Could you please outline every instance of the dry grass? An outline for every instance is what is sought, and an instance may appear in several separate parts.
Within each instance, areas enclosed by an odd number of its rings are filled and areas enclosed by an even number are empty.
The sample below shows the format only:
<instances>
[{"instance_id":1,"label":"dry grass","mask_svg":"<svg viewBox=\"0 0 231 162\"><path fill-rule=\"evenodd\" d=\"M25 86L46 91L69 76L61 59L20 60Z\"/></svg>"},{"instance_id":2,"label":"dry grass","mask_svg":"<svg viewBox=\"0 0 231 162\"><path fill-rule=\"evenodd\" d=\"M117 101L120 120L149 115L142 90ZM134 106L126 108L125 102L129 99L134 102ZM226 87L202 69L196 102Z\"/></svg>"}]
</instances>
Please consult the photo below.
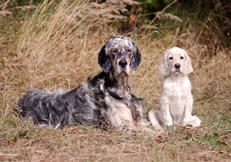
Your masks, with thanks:
<instances>
[{"instance_id":1,"label":"dry grass","mask_svg":"<svg viewBox=\"0 0 231 162\"><path fill-rule=\"evenodd\" d=\"M108 38L117 34L115 22L124 17L116 16L112 19L111 15L127 10L124 6L108 1L117 7L107 8L107 5L89 4L84 1L63 1L59 4L52 2L46 5L46 2L37 8L33 16L28 16L25 22L20 22L22 26L20 32L12 33L9 38L5 37L0 40L1 46L0 79L1 99L0 110L0 161L228 161L231 157L230 151L231 147L230 133L231 129L231 90L231 64L230 51L218 51L216 55L211 57L206 55L209 51L206 46L197 44L188 37L166 34L160 39L153 38L154 31L147 29L141 33L128 33L136 42L142 54L142 61L138 71L132 73L131 80L131 86L134 94L144 98L145 113L154 108L159 108L158 100L161 90L161 83L163 78L157 71L159 60L164 50L174 45L178 45L188 50L193 61L194 72L190 76L193 85L194 109L193 113L198 115L202 121L202 127L195 128L170 127L165 135L158 137L152 137L148 135L142 135L130 134L110 128L97 128L85 126L68 127L63 130L58 130L38 128L12 114L12 110L15 106L19 97L30 87L52 89L62 87L70 90L82 83L89 75L94 76L101 70L97 64L97 56L100 49ZM99 14L107 15L103 17Z\"/></svg>"}]
</instances>

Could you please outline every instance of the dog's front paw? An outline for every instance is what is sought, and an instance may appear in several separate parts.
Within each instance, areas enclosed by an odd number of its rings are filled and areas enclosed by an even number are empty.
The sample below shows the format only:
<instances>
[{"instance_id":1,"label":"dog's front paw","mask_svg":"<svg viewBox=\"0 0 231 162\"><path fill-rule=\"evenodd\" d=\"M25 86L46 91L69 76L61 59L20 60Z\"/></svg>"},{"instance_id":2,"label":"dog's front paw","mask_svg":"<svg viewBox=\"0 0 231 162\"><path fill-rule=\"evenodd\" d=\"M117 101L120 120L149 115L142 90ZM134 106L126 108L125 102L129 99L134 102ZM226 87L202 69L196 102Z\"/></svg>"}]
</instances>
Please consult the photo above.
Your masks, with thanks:
<instances>
[{"instance_id":1,"label":"dog's front paw","mask_svg":"<svg viewBox=\"0 0 231 162\"><path fill-rule=\"evenodd\" d=\"M170 126L174 125L173 124L172 120L168 121L165 123L165 125Z\"/></svg>"},{"instance_id":2,"label":"dog's front paw","mask_svg":"<svg viewBox=\"0 0 231 162\"><path fill-rule=\"evenodd\" d=\"M184 118L181 122L182 125L184 126L188 124L189 124L189 123L191 120L191 116L187 116L189 117L184 117Z\"/></svg>"},{"instance_id":3,"label":"dog's front paw","mask_svg":"<svg viewBox=\"0 0 231 162\"><path fill-rule=\"evenodd\" d=\"M165 111L162 111L163 120L163 124L168 126L172 126L173 125L173 121L171 116L169 112Z\"/></svg>"},{"instance_id":4,"label":"dog's front paw","mask_svg":"<svg viewBox=\"0 0 231 162\"><path fill-rule=\"evenodd\" d=\"M169 118L165 118L164 123L164 125L171 126L173 125L173 122L171 117L167 117Z\"/></svg>"}]
</instances>

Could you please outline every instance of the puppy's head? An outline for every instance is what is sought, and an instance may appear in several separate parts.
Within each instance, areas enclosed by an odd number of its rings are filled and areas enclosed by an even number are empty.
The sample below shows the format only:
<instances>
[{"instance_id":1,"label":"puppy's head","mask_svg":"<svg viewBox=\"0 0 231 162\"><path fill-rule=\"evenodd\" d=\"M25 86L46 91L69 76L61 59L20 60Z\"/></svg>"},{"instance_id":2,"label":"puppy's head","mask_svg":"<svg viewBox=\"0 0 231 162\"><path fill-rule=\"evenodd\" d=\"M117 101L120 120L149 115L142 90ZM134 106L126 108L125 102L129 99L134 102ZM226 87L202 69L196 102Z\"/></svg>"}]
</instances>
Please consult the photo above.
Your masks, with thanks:
<instances>
[{"instance_id":1,"label":"puppy's head","mask_svg":"<svg viewBox=\"0 0 231 162\"><path fill-rule=\"evenodd\" d=\"M135 71L139 65L141 61L141 55L135 43L131 38L124 36L116 36L111 38L110 38L103 47L102 47L98 57L98 62L104 72L108 73L109 71L113 69L115 75L118 76L128 76L130 72L130 65Z\"/></svg>"},{"instance_id":2,"label":"puppy's head","mask_svg":"<svg viewBox=\"0 0 231 162\"><path fill-rule=\"evenodd\" d=\"M191 65L191 60L187 52L183 49L177 47L173 47L165 51L164 54L161 59L160 64L158 69L160 73L166 76L173 74L175 75L184 74L182 75L187 75L193 71L192 64Z\"/></svg>"}]
</instances>

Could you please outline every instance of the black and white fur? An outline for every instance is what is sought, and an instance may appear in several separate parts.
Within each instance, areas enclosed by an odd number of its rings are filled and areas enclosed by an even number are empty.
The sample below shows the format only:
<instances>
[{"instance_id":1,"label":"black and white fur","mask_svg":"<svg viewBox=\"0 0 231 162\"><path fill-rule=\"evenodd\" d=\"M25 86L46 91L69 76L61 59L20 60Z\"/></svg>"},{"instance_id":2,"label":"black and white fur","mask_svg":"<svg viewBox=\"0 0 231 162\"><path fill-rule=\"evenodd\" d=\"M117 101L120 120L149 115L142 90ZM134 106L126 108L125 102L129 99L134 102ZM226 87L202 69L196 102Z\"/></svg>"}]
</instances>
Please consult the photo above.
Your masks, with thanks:
<instances>
[{"instance_id":1,"label":"black and white fur","mask_svg":"<svg viewBox=\"0 0 231 162\"><path fill-rule=\"evenodd\" d=\"M18 106L20 110L20 115L26 117L27 119L31 119L40 125L48 125L57 128L62 128L67 125L77 123L85 125L101 125L103 124L121 129L136 131L139 130L153 131L150 127L149 129L150 123L143 118L143 109L141 103L141 99L132 94L128 82L130 71L130 66L135 70L136 70L141 61L141 55L135 43L131 38L123 36L116 36L108 40L101 50L98 56L98 62L102 69L102 72L93 78L89 78L83 84L72 90L64 92L60 90L53 91L51 92L34 89L28 90L19 101Z\"/></svg>"}]
</instances>

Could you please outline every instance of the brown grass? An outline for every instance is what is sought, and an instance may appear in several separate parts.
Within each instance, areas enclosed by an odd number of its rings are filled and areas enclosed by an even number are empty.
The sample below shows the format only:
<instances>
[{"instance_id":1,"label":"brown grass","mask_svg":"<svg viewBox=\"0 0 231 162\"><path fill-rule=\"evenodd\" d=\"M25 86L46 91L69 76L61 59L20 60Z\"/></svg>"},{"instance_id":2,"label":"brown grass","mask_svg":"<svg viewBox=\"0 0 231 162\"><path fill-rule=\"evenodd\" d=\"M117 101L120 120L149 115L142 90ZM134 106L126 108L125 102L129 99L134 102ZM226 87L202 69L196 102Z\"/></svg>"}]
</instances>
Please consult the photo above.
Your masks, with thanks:
<instances>
[{"instance_id":1,"label":"brown grass","mask_svg":"<svg viewBox=\"0 0 231 162\"><path fill-rule=\"evenodd\" d=\"M120 16L118 10L126 12L126 7L110 1L116 7L107 8L110 4L89 4L85 1L64 1L58 4L52 1L48 5L46 2L37 8L33 16L29 16L22 22L20 31L9 34L0 39L1 52L0 73L1 78L0 87L1 91L0 116L0 161L228 161L231 157L230 151L231 147L230 133L231 129L231 90L231 64L230 51L221 50L214 56L206 56L209 52L214 53L213 51L209 51L205 45L196 44L188 35L194 33L189 33L179 36L166 33L159 40L153 36L156 32L147 28L140 32L126 33L135 40L142 54L142 61L137 71L132 73L130 83L134 94L144 98L144 105L145 113L154 108L159 109L158 99L161 91L161 84L163 77L156 71L161 56L164 50L174 45L187 49L193 61L194 72L189 76L192 82L194 99L194 113L202 119L202 126L198 128L169 127L167 133L162 136L154 137L147 135L137 135L119 131L113 128L99 128L84 126L68 127L63 130L56 130L36 127L12 114L12 110L23 93L30 88L52 89L62 87L70 90L82 83L89 75L93 76L100 72L100 68L97 62L97 56L100 49L108 38L115 35L124 33L117 33L116 22L121 22L125 18ZM207 136L212 137L201 140ZM217 133L219 139L215 138ZM116 15L112 20L114 13Z\"/></svg>"}]
</instances>

